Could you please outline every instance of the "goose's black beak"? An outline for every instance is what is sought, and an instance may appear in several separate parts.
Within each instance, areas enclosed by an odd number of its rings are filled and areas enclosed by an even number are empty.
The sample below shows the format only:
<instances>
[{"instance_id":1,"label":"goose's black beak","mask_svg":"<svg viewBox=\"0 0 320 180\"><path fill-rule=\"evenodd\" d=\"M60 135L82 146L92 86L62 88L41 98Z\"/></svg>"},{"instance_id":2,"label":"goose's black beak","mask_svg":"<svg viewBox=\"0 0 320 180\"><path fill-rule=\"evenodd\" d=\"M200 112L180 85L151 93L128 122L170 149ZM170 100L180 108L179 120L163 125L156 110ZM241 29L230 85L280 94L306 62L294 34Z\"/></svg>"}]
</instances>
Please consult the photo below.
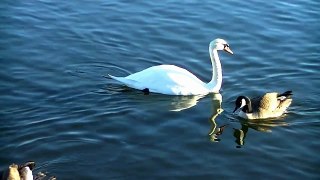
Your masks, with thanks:
<instances>
[{"instance_id":1,"label":"goose's black beak","mask_svg":"<svg viewBox=\"0 0 320 180\"><path fill-rule=\"evenodd\" d=\"M232 112L235 113L238 108L239 107L235 107L234 111Z\"/></svg>"}]
</instances>

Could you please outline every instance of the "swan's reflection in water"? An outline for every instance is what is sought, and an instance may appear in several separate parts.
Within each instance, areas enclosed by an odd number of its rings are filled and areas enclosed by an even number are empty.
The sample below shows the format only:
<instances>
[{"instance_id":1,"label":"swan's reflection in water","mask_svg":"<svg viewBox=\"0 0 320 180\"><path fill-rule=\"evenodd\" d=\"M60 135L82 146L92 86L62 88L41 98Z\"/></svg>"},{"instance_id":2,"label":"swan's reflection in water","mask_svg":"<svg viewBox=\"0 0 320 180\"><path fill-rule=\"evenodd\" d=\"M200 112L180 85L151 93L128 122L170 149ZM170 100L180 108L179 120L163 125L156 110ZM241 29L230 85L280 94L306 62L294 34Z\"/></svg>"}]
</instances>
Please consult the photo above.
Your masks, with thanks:
<instances>
[{"instance_id":1,"label":"swan's reflection in water","mask_svg":"<svg viewBox=\"0 0 320 180\"><path fill-rule=\"evenodd\" d=\"M135 101L133 102L141 103L148 106L149 107L155 107L158 109L165 109L171 111L182 111L190 108L196 105L199 101L201 99L205 97L205 95L200 95L182 96L178 96L166 95L154 93L146 93L126 87L120 86L116 86L112 85L114 86L107 87L107 89L110 93L114 94L118 94L121 96L126 96L120 98L125 99L132 99ZM122 93L125 92L127 93Z\"/></svg>"},{"instance_id":2,"label":"swan's reflection in water","mask_svg":"<svg viewBox=\"0 0 320 180\"><path fill-rule=\"evenodd\" d=\"M233 128L233 136L236 138L235 141L237 145L237 146L235 147L240 148L245 144L245 139L247 135L249 129L253 129L257 131L269 133L273 131L271 129L274 127L280 126L284 126L289 125L281 119L260 120L256 120L252 121L248 120L241 120L243 119L239 120L241 127L240 129Z\"/></svg>"},{"instance_id":3,"label":"swan's reflection in water","mask_svg":"<svg viewBox=\"0 0 320 180\"><path fill-rule=\"evenodd\" d=\"M217 116L221 114L223 111L223 110L221 106L222 100L222 95L219 93L215 93L217 94L212 94L212 109L213 113L210 118L209 120L211 124L211 126L208 136L209 134L210 139L212 142L216 142L220 141L219 136L223 133L224 129L227 125L227 124L220 126L217 125L216 120Z\"/></svg>"},{"instance_id":4,"label":"swan's reflection in water","mask_svg":"<svg viewBox=\"0 0 320 180\"><path fill-rule=\"evenodd\" d=\"M168 110L177 112L185 110L197 105L197 104L201 98L206 97L204 96L179 96L162 95L156 94L155 94L146 95L149 97L143 100L146 102L150 105L155 104L157 105L153 107L163 108Z\"/></svg>"},{"instance_id":5,"label":"swan's reflection in water","mask_svg":"<svg viewBox=\"0 0 320 180\"><path fill-rule=\"evenodd\" d=\"M197 96L175 96L173 97L170 105L169 106L170 111L181 111L190 108L194 106L198 103L200 99L204 97L203 95L199 95Z\"/></svg>"}]
</instances>

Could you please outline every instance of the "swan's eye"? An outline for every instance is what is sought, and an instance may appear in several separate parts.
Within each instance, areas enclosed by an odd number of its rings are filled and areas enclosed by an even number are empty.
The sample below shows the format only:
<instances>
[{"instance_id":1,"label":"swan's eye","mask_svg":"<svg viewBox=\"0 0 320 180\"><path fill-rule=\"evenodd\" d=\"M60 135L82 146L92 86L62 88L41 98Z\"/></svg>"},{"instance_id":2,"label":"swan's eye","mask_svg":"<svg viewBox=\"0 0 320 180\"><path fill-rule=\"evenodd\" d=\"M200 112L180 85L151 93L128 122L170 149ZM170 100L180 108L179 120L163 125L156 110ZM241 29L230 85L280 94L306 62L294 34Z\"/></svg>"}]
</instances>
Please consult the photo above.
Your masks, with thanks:
<instances>
[{"instance_id":1,"label":"swan's eye","mask_svg":"<svg viewBox=\"0 0 320 180\"><path fill-rule=\"evenodd\" d=\"M229 44L224 44L224 48L229 47Z\"/></svg>"}]
</instances>

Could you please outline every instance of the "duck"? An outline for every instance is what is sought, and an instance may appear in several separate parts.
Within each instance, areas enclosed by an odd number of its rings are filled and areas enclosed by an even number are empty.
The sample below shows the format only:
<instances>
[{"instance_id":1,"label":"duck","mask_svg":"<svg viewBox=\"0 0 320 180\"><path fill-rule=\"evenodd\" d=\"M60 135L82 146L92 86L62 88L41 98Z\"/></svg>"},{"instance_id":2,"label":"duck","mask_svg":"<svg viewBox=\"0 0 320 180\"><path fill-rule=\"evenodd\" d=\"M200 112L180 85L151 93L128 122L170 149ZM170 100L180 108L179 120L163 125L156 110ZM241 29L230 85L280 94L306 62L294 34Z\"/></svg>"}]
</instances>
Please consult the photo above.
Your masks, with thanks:
<instances>
[{"instance_id":1,"label":"duck","mask_svg":"<svg viewBox=\"0 0 320 180\"><path fill-rule=\"evenodd\" d=\"M35 168L35 162L33 161L28 161L28 162L21 164L18 165L14 163L9 166L5 170L1 171L0 172L0 180L46 180L44 179L51 180L56 180L56 178L55 176L47 177L48 176L44 173L40 172L34 175L33 176L33 171Z\"/></svg>"},{"instance_id":2,"label":"duck","mask_svg":"<svg viewBox=\"0 0 320 180\"><path fill-rule=\"evenodd\" d=\"M1 179L16 180L33 180L34 178L33 173L32 175L32 170L33 170L35 166L35 162L31 161L28 162L20 165L14 164L14 163L10 165L6 171L0 173L2 174L1 177L0 175Z\"/></svg>"},{"instance_id":3,"label":"duck","mask_svg":"<svg viewBox=\"0 0 320 180\"><path fill-rule=\"evenodd\" d=\"M281 116L286 112L287 108L291 105L292 101L292 91L287 91L283 93L274 92L270 92L264 94L264 95L254 98L251 99L246 96L238 96L235 102L235 108L233 112L234 113L240 117L246 119L261 119L276 118Z\"/></svg>"},{"instance_id":4,"label":"duck","mask_svg":"<svg viewBox=\"0 0 320 180\"><path fill-rule=\"evenodd\" d=\"M11 164L8 168L8 169L2 172L1 173L1 180L20 180L20 175L18 169L18 165L14 164Z\"/></svg>"},{"instance_id":5,"label":"duck","mask_svg":"<svg viewBox=\"0 0 320 180\"><path fill-rule=\"evenodd\" d=\"M234 54L233 53L228 43L224 39L218 38L210 42L209 47L209 54L211 59L212 71L212 77L210 82L206 83L202 81L196 76L187 70L183 68L173 65L161 65L153 66L125 77L118 77L108 74L110 78L111 78L131 88L143 91L146 94L152 93L156 93L168 95L205 95L211 93L218 93L221 87L222 83L222 69L220 59L218 53L219 50L222 50L230 54Z\"/></svg>"}]
</instances>

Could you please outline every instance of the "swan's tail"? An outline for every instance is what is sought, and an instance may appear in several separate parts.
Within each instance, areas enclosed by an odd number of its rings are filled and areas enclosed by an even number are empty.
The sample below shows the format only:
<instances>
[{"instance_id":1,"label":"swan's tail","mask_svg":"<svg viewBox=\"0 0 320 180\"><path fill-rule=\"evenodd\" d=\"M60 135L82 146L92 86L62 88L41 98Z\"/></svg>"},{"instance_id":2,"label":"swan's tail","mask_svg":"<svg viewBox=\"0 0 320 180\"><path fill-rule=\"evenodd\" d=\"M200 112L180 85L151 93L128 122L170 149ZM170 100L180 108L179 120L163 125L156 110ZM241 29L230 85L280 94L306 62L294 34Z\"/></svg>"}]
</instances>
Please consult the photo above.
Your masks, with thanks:
<instances>
[{"instance_id":1,"label":"swan's tail","mask_svg":"<svg viewBox=\"0 0 320 180\"><path fill-rule=\"evenodd\" d=\"M121 83L121 79L125 78L123 77L119 77L113 76L109 74L108 74L107 78L108 77L117 81L120 81Z\"/></svg>"},{"instance_id":2,"label":"swan's tail","mask_svg":"<svg viewBox=\"0 0 320 180\"><path fill-rule=\"evenodd\" d=\"M119 77L113 76L109 74L108 75L110 78L122 83L127 86L132 88L141 89L141 88L136 86L137 82L137 81L130 79L129 79L125 77Z\"/></svg>"},{"instance_id":3,"label":"swan's tail","mask_svg":"<svg viewBox=\"0 0 320 180\"><path fill-rule=\"evenodd\" d=\"M128 79L127 79L124 77L119 77L113 76L109 74L108 75L110 78L120 82L127 85L128 83Z\"/></svg>"}]
</instances>

